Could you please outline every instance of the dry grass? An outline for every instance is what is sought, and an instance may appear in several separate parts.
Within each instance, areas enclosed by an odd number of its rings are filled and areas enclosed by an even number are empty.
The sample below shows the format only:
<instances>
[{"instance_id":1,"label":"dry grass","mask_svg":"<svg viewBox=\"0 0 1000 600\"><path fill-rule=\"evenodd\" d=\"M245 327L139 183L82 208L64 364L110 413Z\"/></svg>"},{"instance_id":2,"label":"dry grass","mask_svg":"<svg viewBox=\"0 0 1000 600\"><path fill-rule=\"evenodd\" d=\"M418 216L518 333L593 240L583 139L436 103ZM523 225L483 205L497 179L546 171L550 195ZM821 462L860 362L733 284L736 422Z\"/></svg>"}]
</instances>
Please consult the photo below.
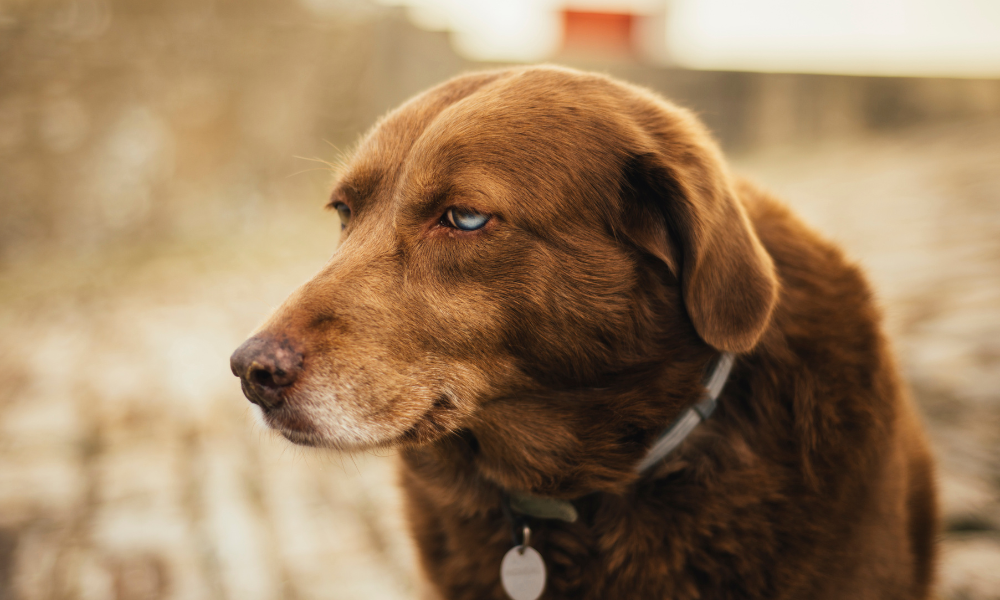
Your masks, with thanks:
<instances>
[{"instance_id":1,"label":"dry grass","mask_svg":"<svg viewBox=\"0 0 1000 600\"><path fill-rule=\"evenodd\" d=\"M18 263L0 274L0 560L0 597L27 600L58 598L326 598L402 598L415 596L414 564L399 512L391 457L326 454L292 447L261 428L228 371L228 354L285 294L319 268L334 247L336 218L320 214L320 194L310 210L289 206L286 219L267 230L90 255ZM943 598L1000 599L1000 361L1000 141L999 123L983 123L744 156L737 166L787 198L815 225L843 243L867 268L877 286L903 366L926 413L939 458L948 530L944 541Z\"/></svg>"}]
</instances>

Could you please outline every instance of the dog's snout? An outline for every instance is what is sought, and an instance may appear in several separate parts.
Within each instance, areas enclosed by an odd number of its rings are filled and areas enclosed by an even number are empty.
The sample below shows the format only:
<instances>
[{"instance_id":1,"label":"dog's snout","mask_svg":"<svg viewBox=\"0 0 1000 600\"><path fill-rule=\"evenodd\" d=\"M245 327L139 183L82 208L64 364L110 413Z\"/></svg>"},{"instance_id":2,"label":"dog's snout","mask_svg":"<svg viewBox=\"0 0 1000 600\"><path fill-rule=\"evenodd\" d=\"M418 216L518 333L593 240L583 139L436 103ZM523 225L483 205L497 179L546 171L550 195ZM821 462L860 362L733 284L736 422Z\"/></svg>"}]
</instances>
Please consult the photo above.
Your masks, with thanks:
<instances>
[{"instance_id":1,"label":"dog's snout","mask_svg":"<svg viewBox=\"0 0 1000 600\"><path fill-rule=\"evenodd\" d=\"M230 360L231 371L241 379L243 392L250 401L266 409L275 408L284 401L283 392L294 384L301 372L303 360L302 354L295 351L288 342L281 343L270 337L255 336L249 339L234 352Z\"/></svg>"}]
</instances>

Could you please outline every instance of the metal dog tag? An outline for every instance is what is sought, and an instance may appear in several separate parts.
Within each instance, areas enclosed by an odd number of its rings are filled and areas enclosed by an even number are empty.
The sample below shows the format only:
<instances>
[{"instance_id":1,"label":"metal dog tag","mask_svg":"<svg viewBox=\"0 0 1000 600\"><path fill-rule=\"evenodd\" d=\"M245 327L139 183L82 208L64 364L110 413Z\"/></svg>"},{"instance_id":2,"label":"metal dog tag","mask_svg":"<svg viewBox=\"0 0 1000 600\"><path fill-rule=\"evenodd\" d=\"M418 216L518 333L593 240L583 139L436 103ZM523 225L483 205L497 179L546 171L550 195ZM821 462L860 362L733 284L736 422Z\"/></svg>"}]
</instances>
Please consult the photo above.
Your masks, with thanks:
<instances>
[{"instance_id":1,"label":"metal dog tag","mask_svg":"<svg viewBox=\"0 0 1000 600\"><path fill-rule=\"evenodd\" d=\"M533 547L515 546L506 553L501 564L501 583L508 596L513 600L537 600L543 592L546 581L546 571L544 562L540 554Z\"/></svg>"}]
</instances>

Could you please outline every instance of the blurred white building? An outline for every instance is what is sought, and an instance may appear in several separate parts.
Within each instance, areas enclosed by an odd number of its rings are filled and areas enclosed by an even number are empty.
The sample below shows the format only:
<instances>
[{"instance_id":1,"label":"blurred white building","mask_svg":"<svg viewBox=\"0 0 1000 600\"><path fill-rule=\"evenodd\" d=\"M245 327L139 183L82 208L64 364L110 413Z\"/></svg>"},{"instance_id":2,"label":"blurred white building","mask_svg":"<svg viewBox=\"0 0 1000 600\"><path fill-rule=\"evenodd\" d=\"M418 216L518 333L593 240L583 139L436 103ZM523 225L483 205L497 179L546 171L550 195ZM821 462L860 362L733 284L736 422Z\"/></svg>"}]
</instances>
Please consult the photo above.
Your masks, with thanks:
<instances>
[{"instance_id":1,"label":"blurred white building","mask_svg":"<svg viewBox=\"0 0 1000 600\"><path fill-rule=\"evenodd\" d=\"M606 60L639 60L699 69L883 75L991 77L1000 75L1000 0L378 0L385 4L406 6L413 21L425 29L450 31L456 50L470 60L528 62L570 56L598 56Z\"/></svg>"}]
</instances>

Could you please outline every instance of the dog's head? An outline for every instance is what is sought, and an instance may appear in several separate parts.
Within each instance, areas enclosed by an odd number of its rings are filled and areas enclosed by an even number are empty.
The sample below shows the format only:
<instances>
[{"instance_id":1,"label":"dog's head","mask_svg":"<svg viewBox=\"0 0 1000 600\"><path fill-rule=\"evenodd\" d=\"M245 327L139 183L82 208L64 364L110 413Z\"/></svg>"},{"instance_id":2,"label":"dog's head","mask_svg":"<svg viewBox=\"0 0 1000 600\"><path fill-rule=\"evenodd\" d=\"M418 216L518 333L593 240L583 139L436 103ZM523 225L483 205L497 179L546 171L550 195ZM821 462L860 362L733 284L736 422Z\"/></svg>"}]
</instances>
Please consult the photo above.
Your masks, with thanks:
<instances>
[{"instance_id":1,"label":"dog's head","mask_svg":"<svg viewBox=\"0 0 1000 600\"><path fill-rule=\"evenodd\" d=\"M329 205L342 215L340 248L320 273L296 291L231 359L248 398L260 406L268 424L296 443L353 449L428 442L467 426L507 403L532 398L536 405L567 390L614 388L653 370L669 373L672 364L703 365L716 350L739 352L752 348L768 323L777 293L772 263L754 233L714 144L693 116L647 92L604 77L551 67L535 67L462 76L420 95L385 117L364 139L337 182ZM664 386L693 391L699 370L678 370Z\"/></svg>"}]
</instances>

